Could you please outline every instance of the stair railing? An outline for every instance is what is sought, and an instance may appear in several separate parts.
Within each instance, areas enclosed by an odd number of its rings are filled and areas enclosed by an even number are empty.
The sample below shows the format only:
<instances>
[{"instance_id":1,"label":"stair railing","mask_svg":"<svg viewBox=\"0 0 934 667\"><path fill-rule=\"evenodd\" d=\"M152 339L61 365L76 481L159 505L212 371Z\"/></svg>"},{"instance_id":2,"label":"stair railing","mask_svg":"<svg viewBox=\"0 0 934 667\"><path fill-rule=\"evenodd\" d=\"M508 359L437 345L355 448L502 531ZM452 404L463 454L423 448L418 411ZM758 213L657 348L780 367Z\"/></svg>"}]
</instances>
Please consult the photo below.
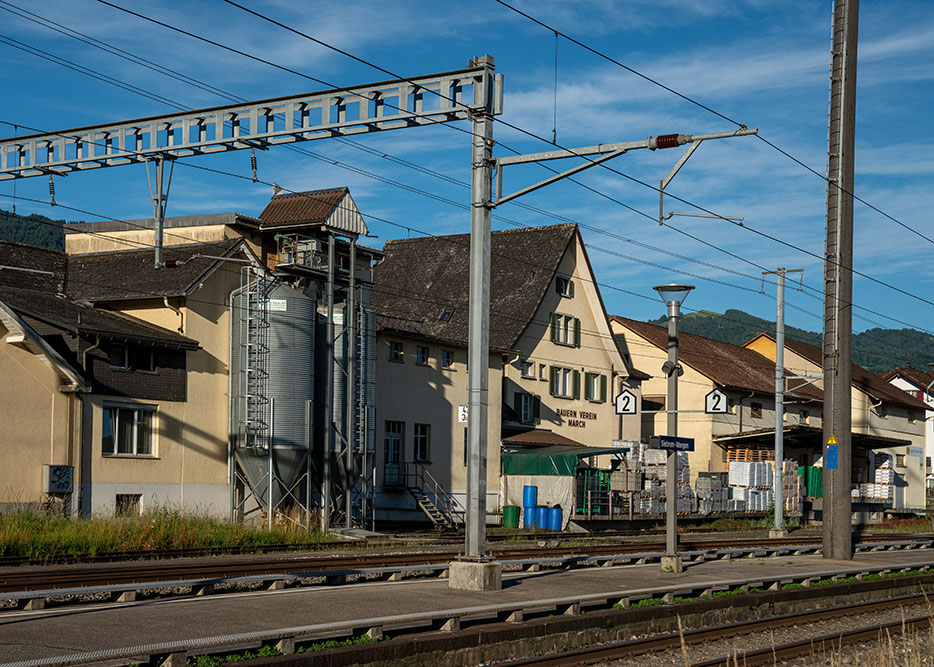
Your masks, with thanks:
<instances>
[{"instance_id":1,"label":"stair railing","mask_svg":"<svg viewBox=\"0 0 934 667\"><path fill-rule=\"evenodd\" d=\"M443 515L449 524L454 525L458 521L462 523L466 510L433 476L424 464L416 462L406 462L405 467L405 482L407 486L420 489Z\"/></svg>"}]
</instances>

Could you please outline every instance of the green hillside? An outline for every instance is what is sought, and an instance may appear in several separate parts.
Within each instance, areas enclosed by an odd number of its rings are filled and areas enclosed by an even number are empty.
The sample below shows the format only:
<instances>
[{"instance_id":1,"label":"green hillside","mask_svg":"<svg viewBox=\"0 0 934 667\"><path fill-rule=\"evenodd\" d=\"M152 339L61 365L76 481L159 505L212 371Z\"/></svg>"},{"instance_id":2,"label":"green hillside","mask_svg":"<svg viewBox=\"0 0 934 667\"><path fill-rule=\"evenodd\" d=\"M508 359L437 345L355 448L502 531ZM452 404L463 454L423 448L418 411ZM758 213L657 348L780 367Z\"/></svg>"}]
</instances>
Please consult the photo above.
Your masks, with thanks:
<instances>
[{"instance_id":1,"label":"green hillside","mask_svg":"<svg viewBox=\"0 0 934 667\"><path fill-rule=\"evenodd\" d=\"M63 251L65 247L64 232L61 226L66 224L66 220L55 220L36 214L25 216L15 215L8 211L0 209L0 240L17 242L29 245Z\"/></svg>"},{"instance_id":2,"label":"green hillside","mask_svg":"<svg viewBox=\"0 0 934 667\"><path fill-rule=\"evenodd\" d=\"M927 369L927 363L934 363L934 337L912 329L886 329L874 328L853 336L853 361L873 372L885 372L897 366L911 365L916 368ZM721 315L710 311L702 311L683 315L679 327L683 331L739 345L762 331L774 334L775 323L735 309L729 309ZM821 345L821 333L787 326L785 336L815 345ZM668 319L663 317L650 323L664 326Z\"/></svg>"}]
</instances>

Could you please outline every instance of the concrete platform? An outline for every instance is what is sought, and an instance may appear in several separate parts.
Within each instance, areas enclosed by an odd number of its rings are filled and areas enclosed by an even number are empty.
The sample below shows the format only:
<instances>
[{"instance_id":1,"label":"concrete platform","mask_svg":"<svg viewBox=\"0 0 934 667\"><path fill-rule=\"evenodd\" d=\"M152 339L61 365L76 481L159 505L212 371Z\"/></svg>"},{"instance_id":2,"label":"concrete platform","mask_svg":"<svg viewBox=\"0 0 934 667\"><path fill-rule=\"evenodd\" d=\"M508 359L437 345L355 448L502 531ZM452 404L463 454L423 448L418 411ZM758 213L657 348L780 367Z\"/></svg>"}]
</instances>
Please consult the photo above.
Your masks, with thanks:
<instances>
[{"instance_id":1,"label":"concrete platform","mask_svg":"<svg viewBox=\"0 0 934 667\"><path fill-rule=\"evenodd\" d=\"M422 615L449 610L467 611L478 608L589 595L605 595L645 597L652 590L671 591L679 587L723 586L725 582L759 582L768 577L797 577L861 567L934 565L934 550L902 550L859 554L851 561L826 560L816 555L687 562L682 573L664 573L654 564L531 572L502 572L502 590L479 592L450 589L446 579L411 580L201 597L0 613L0 653L5 661L39 659L78 653L293 627L304 627L373 618L375 626L402 615Z\"/></svg>"}]
</instances>

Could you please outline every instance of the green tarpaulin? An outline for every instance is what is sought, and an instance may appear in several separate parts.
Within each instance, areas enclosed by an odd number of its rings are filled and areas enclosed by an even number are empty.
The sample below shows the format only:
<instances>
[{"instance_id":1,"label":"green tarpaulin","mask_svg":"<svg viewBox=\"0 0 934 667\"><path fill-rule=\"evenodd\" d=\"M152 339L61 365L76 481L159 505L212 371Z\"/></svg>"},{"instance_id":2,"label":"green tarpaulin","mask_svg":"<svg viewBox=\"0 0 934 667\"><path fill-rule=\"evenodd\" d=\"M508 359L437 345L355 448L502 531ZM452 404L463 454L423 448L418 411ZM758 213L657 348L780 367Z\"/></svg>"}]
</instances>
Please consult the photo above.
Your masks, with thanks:
<instances>
[{"instance_id":1,"label":"green tarpaulin","mask_svg":"<svg viewBox=\"0 0 934 667\"><path fill-rule=\"evenodd\" d=\"M630 448L609 448L578 446L556 446L537 447L535 448L516 452L504 453L502 457L503 475L547 475L572 476L576 474L577 462L580 458L624 452L628 452Z\"/></svg>"}]
</instances>

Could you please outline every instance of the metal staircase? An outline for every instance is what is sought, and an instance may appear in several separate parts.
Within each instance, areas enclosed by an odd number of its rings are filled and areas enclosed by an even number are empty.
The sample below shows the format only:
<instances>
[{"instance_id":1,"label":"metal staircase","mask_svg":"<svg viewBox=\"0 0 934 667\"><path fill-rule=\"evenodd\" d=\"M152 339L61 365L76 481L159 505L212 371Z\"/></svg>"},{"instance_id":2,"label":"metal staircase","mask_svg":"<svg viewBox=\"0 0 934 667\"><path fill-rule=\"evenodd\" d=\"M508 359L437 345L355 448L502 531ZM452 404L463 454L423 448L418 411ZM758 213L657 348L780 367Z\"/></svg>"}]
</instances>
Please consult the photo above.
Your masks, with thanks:
<instances>
[{"instance_id":1,"label":"metal staircase","mask_svg":"<svg viewBox=\"0 0 934 667\"><path fill-rule=\"evenodd\" d=\"M266 273L246 266L241 277L243 299L242 306L247 311L240 321L240 375L239 379L243 436L242 447L264 448L269 446L269 400L267 396L268 366L268 295L277 282L268 278Z\"/></svg>"},{"instance_id":2,"label":"metal staircase","mask_svg":"<svg viewBox=\"0 0 934 667\"><path fill-rule=\"evenodd\" d=\"M441 486L422 463L405 463L404 481L405 487L415 500L418 506L437 528L454 528L465 523L465 508Z\"/></svg>"}]
</instances>

